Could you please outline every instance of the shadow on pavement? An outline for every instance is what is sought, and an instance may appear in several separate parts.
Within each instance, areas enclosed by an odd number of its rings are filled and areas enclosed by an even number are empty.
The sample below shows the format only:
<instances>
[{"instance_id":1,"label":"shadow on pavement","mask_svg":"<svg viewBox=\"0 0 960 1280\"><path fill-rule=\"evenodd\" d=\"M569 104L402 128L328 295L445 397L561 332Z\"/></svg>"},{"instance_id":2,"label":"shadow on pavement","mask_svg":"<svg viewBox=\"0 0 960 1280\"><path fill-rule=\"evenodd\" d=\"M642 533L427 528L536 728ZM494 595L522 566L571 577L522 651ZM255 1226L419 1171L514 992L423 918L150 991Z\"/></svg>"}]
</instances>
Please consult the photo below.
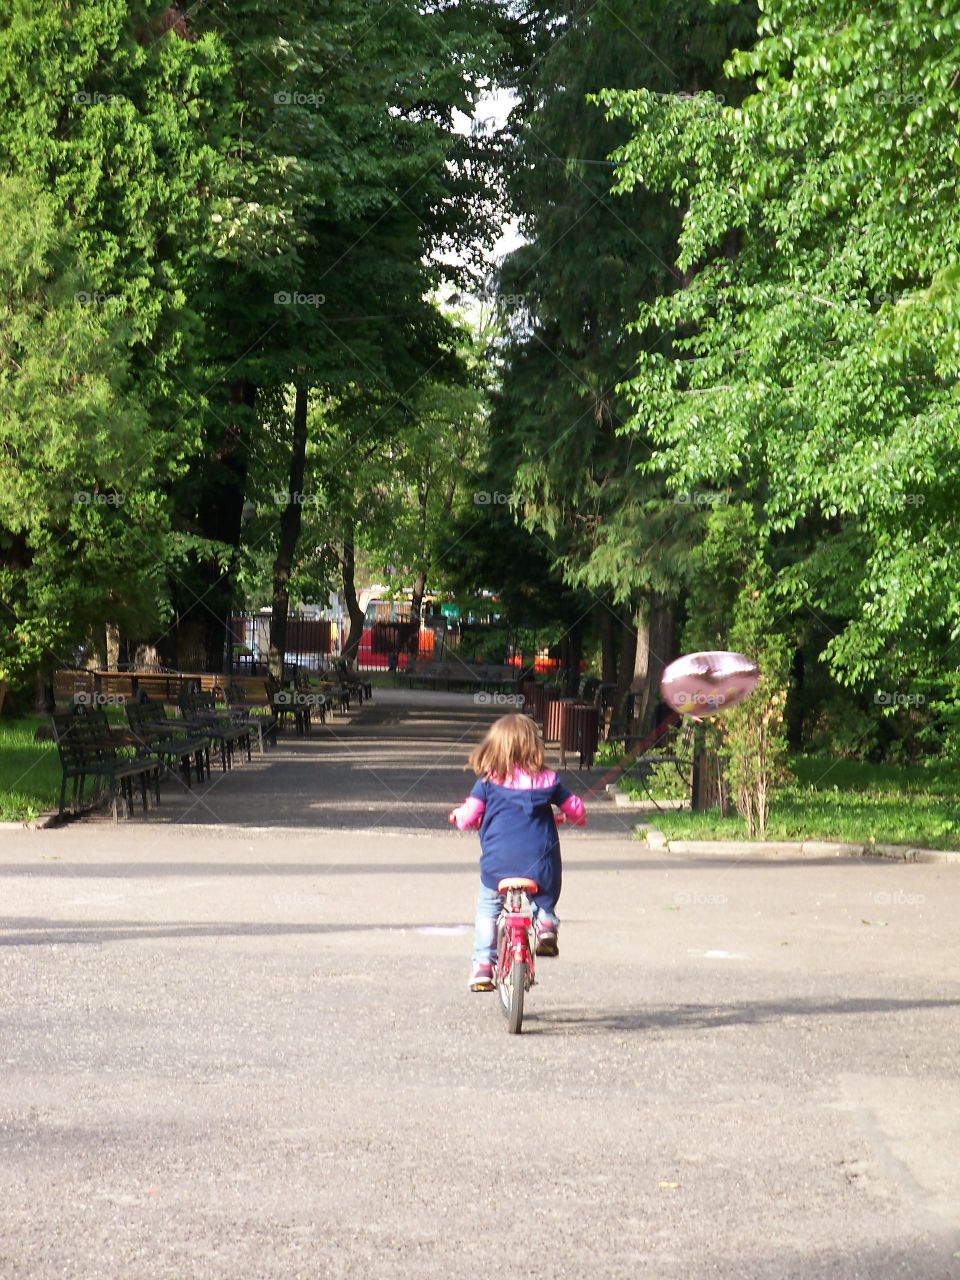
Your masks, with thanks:
<instances>
[{"instance_id":1,"label":"shadow on pavement","mask_svg":"<svg viewBox=\"0 0 960 1280\"><path fill-rule=\"evenodd\" d=\"M580 1032L590 1034L607 1031L695 1030L773 1022L792 1017L805 1017L899 1013L925 1009L950 1009L960 1007L960 999L932 999L904 1000L877 997L820 1001L804 999L717 1005L640 1006L600 1011L594 1009L568 1010L546 1013L530 1009L524 1018L524 1030L542 1034Z\"/></svg>"},{"instance_id":2,"label":"shadow on pavement","mask_svg":"<svg viewBox=\"0 0 960 1280\"><path fill-rule=\"evenodd\" d=\"M410 690L383 690L348 719L332 718L305 737L282 733L279 745L226 773L215 771L209 782L190 789L175 785L165 790L160 806L146 814L136 813L137 825L245 826L326 831L400 829L443 835L448 811L465 797L473 784L473 774L465 768L467 757L491 722L510 707L475 704L463 696L422 695ZM622 815L599 788L603 770L579 774L572 769L562 771L563 782L586 797L589 813L587 833L631 836L638 814ZM549 746L549 765L557 767L557 748Z\"/></svg>"},{"instance_id":3,"label":"shadow on pavement","mask_svg":"<svg viewBox=\"0 0 960 1280\"><path fill-rule=\"evenodd\" d=\"M140 877L213 876L374 876L384 874L463 874L476 870L476 852L456 861L389 862L375 863L304 861L283 863L252 857L249 861L225 863L209 862L141 862L132 857L127 862L95 863L48 861L41 864L0 863L0 877L59 877L83 879L132 879ZM676 855L660 858L653 854L642 858L596 858L584 863L574 858L563 858L564 876L595 871L661 873L665 864L675 871L708 870L729 876L735 869L770 870L792 866L813 867L820 865L860 870L890 865L885 862L866 862L851 858L847 864L835 858L745 858L693 857L682 859Z\"/></svg>"}]
</instances>

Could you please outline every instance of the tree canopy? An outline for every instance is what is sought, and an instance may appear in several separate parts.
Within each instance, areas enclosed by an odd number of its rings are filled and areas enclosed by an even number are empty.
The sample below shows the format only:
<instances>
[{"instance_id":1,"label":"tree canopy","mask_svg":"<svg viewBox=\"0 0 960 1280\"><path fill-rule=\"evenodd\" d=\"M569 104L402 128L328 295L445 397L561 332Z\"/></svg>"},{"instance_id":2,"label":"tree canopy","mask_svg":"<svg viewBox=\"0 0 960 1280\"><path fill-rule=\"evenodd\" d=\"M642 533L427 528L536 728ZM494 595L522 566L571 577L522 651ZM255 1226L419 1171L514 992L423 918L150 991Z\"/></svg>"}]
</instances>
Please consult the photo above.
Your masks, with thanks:
<instances>
[{"instance_id":1,"label":"tree canopy","mask_svg":"<svg viewBox=\"0 0 960 1280\"><path fill-rule=\"evenodd\" d=\"M953 195L958 109L951 60L960 6L828 0L647 0L395 3L372 13L360 0L211 3L188 10L149 0L82 0L70 13L24 0L0 17L0 211L11 230L0 249L0 662L16 680L61 663L110 624L180 664L218 665L231 609L271 600L279 637L291 602L339 587L358 631L357 563L408 593L415 616L427 590L492 591L555 626L573 672L587 649L621 693L640 692L649 719L660 667L680 646L727 644L747 633L791 659L790 731L800 742L841 682L856 689L866 716L872 689L910 682L936 693L936 716L951 716L960 612L955 581L960 262ZM450 292L495 298L496 322L478 330ZM491 90L513 105L502 129L470 121ZM491 273L491 245L509 220L522 241Z\"/></svg>"},{"instance_id":2,"label":"tree canopy","mask_svg":"<svg viewBox=\"0 0 960 1280\"><path fill-rule=\"evenodd\" d=\"M958 636L958 598L949 566L956 554L955 493L957 470L957 216L950 197L955 172L957 104L946 52L960 20L917 12L912 5L766 3L755 46L731 59L727 73L748 91L739 107L705 96L666 100L645 89L600 95L612 118L630 122L633 137L617 152L618 191L667 191L683 218L676 265L690 276L684 287L639 306L636 330L671 334L672 353L644 352L624 388L635 410L625 432L654 440L651 462L674 490L709 490L749 503L757 515L756 535L777 575L776 592L787 614L817 613L832 632L824 648L835 674L848 682L927 669Z\"/></svg>"},{"instance_id":3,"label":"tree canopy","mask_svg":"<svg viewBox=\"0 0 960 1280\"><path fill-rule=\"evenodd\" d=\"M289 494L291 478L305 476L312 431L339 433L343 454L363 457L366 436L382 442L430 418L429 397L469 383L456 327L434 301L442 280L463 281L495 232L489 197L490 143L455 126L458 111L466 118L506 47L497 5L442 3L425 10L404 0L376 16L357 0L270 5L213 3L189 10L132 0L82 0L70 17L39 3L21 3L0 19L0 174L8 207L36 204L35 237L3 247L2 279L14 338L31 353L28 366L5 344L3 437L9 459L27 413L32 434L51 427L60 468L52 471L41 450L23 450L8 469L4 508L22 513L3 523L5 670L14 675L62 664L104 624L121 624L131 640L155 640L168 660L216 667L222 653L226 615L237 604L243 503L266 487ZM99 421L81 429L42 416L67 372L41 360L39 340L16 313L19 290L26 290L48 330L54 294L72 343L56 354L75 362L78 381L99 372ZM83 584L44 550L71 536L61 513L80 484L111 492L124 514L97 506L78 513L104 561L104 577ZM274 550L273 598L286 604L301 515L298 495L261 524L257 537ZM59 417L82 411L74 388Z\"/></svg>"}]
</instances>

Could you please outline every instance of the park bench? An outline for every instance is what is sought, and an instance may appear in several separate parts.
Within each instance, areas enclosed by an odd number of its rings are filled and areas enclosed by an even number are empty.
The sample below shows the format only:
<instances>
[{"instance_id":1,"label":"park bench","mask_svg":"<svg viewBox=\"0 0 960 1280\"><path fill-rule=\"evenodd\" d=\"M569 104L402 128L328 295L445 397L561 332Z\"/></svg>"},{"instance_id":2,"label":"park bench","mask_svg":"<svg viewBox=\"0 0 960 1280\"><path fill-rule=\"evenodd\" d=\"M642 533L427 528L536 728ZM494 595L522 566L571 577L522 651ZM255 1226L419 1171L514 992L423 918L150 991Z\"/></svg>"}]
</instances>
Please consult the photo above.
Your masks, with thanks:
<instances>
[{"instance_id":1,"label":"park bench","mask_svg":"<svg viewBox=\"0 0 960 1280\"><path fill-rule=\"evenodd\" d=\"M406 685L412 687L427 687L437 680L440 663L420 662L411 661L406 668L396 668L393 673L396 686Z\"/></svg>"},{"instance_id":2,"label":"park bench","mask_svg":"<svg viewBox=\"0 0 960 1280\"><path fill-rule=\"evenodd\" d=\"M417 662L406 670L396 672L396 683L417 687L442 687L448 691L454 688L492 692L512 691L516 689L518 676L516 669L508 664L471 664L458 661L450 662L428 662Z\"/></svg>"},{"instance_id":3,"label":"park bench","mask_svg":"<svg viewBox=\"0 0 960 1280\"><path fill-rule=\"evenodd\" d=\"M486 664L476 668L480 680L485 690L499 692L515 692L519 682L519 673L517 668L509 664Z\"/></svg>"},{"instance_id":4,"label":"park bench","mask_svg":"<svg viewBox=\"0 0 960 1280\"><path fill-rule=\"evenodd\" d=\"M373 687L371 682L365 679L357 672L350 669L345 662L341 661L336 663L332 670L333 680L346 687L350 693L358 698L358 703L362 706L364 699L371 700L373 696Z\"/></svg>"},{"instance_id":5,"label":"park bench","mask_svg":"<svg viewBox=\"0 0 960 1280\"><path fill-rule=\"evenodd\" d=\"M184 678L178 673L136 672L123 673L110 671L80 670L59 670L53 676L53 694L58 703L76 701L78 694L87 695L88 699L125 703L146 697L175 703L182 689Z\"/></svg>"},{"instance_id":6,"label":"park bench","mask_svg":"<svg viewBox=\"0 0 960 1280\"><path fill-rule=\"evenodd\" d=\"M126 712L130 729L144 741L146 751L156 756L169 773L176 766L188 788L192 785L191 770L195 768L198 782L210 776L209 752L211 743L209 737L183 731L187 727L181 722L167 720L163 704L147 702L127 703Z\"/></svg>"},{"instance_id":7,"label":"park bench","mask_svg":"<svg viewBox=\"0 0 960 1280\"><path fill-rule=\"evenodd\" d=\"M309 734L310 724L310 708L305 695L292 688L286 689L276 689L271 695L271 710L278 723L278 727L282 728L287 715L293 717L296 734Z\"/></svg>"},{"instance_id":8,"label":"park bench","mask_svg":"<svg viewBox=\"0 0 960 1280\"><path fill-rule=\"evenodd\" d=\"M98 786L89 803L94 804L104 790L108 790L114 822L119 821L118 800L123 800L125 816L131 815L134 781L139 786L144 810L148 808L147 787L153 781L155 798L159 804L159 768L156 759L137 758L122 754L118 746L121 736L113 734L104 713L90 715L56 713L50 718L62 769L58 811L61 817L65 816L66 786L71 781L71 811L78 814L83 807L85 784L92 779Z\"/></svg>"},{"instance_id":9,"label":"park bench","mask_svg":"<svg viewBox=\"0 0 960 1280\"><path fill-rule=\"evenodd\" d=\"M94 685L92 672L77 670L61 669L54 673L52 684L54 697L57 703L70 703L76 692L93 692Z\"/></svg>"},{"instance_id":10,"label":"park bench","mask_svg":"<svg viewBox=\"0 0 960 1280\"><path fill-rule=\"evenodd\" d=\"M250 707L268 708L270 701L267 686L267 681L261 676L247 676L235 674L229 679L228 687L242 696Z\"/></svg>"},{"instance_id":11,"label":"park bench","mask_svg":"<svg viewBox=\"0 0 960 1280\"><path fill-rule=\"evenodd\" d=\"M96 690L100 697L111 702L120 704L132 700L135 696L135 684L133 675L114 672L95 673Z\"/></svg>"},{"instance_id":12,"label":"park bench","mask_svg":"<svg viewBox=\"0 0 960 1280\"><path fill-rule=\"evenodd\" d=\"M243 686L232 683L224 691L225 700L233 724L246 726L251 732L256 734L260 753L264 754L267 741L276 746L279 723L278 718L269 707L255 712L247 700L247 695Z\"/></svg>"},{"instance_id":13,"label":"park bench","mask_svg":"<svg viewBox=\"0 0 960 1280\"><path fill-rule=\"evenodd\" d=\"M76 706L73 713L89 726L97 741L102 742L106 748L113 748L121 758L129 754L129 758L140 758L145 755L145 740L130 727L129 723L125 725L111 721L103 707L89 704ZM154 760L151 766L159 779L160 766L158 761Z\"/></svg>"},{"instance_id":14,"label":"park bench","mask_svg":"<svg viewBox=\"0 0 960 1280\"><path fill-rule=\"evenodd\" d=\"M184 676L190 680L193 687L192 691L214 699L214 706L218 697L222 695L223 687L227 678L218 673L198 673Z\"/></svg>"},{"instance_id":15,"label":"park bench","mask_svg":"<svg viewBox=\"0 0 960 1280\"><path fill-rule=\"evenodd\" d=\"M318 713L321 723L325 723L327 706L331 712L349 713L351 698L355 691L350 683L342 679L336 671L330 670L316 673L316 678L312 678L301 669L295 668L289 678L290 687L295 692L308 699L306 705Z\"/></svg>"},{"instance_id":16,"label":"park bench","mask_svg":"<svg viewBox=\"0 0 960 1280\"><path fill-rule=\"evenodd\" d=\"M175 705L183 690L183 677L179 672L145 672L132 673L132 678L134 689L134 696L141 701L148 699L152 702L164 702Z\"/></svg>"},{"instance_id":17,"label":"park bench","mask_svg":"<svg viewBox=\"0 0 960 1280\"><path fill-rule=\"evenodd\" d=\"M248 726L234 723L222 708L218 708L213 694L195 693L185 693L180 696L179 705L182 717L193 733L209 737L213 746L219 750L223 773L232 766L234 755L239 748L241 754L245 748L248 761L252 759L251 742L251 732Z\"/></svg>"},{"instance_id":18,"label":"park bench","mask_svg":"<svg viewBox=\"0 0 960 1280\"><path fill-rule=\"evenodd\" d=\"M273 712L281 726L287 714L293 717L296 732L301 735L310 733L313 715L317 716L321 723L326 723L326 710L329 702L332 710L339 702L341 709L349 708L349 699L344 700L342 688L328 683L320 685L319 690L298 675L293 678L288 688L279 688L274 681L268 687Z\"/></svg>"},{"instance_id":19,"label":"park bench","mask_svg":"<svg viewBox=\"0 0 960 1280\"><path fill-rule=\"evenodd\" d=\"M298 674L292 681L292 686L295 691L315 700L307 705L317 708L321 723L326 723L326 707L330 706L331 714L335 711L345 714L349 712L352 692L350 685L335 676L321 676L316 682Z\"/></svg>"}]
</instances>

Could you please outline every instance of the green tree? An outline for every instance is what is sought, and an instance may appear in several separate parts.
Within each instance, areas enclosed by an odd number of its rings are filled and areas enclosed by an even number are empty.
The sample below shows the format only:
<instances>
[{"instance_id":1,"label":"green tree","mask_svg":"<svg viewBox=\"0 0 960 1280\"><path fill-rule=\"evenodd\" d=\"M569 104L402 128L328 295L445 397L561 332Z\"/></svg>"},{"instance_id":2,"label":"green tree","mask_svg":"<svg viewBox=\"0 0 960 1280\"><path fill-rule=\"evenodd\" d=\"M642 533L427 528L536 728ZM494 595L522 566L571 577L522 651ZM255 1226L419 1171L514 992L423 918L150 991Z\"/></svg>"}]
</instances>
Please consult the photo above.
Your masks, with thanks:
<instances>
[{"instance_id":1,"label":"green tree","mask_svg":"<svg viewBox=\"0 0 960 1280\"><path fill-rule=\"evenodd\" d=\"M483 389L466 378L460 385L426 379L418 386L412 398L412 422L390 439L382 465L385 472L377 521L362 539L375 567L392 566L394 586L411 592L411 623L419 629L424 595L428 587L434 590L444 587L446 553L456 537L452 530L456 513L472 496L485 421Z\"/></svg>"},{"instance_id":2,"label":"green tree","mask_svg":"<svg viewBox=\"0 0 960 1280\"><path fill-rule=\"evenodd\" d=\"M625 696L634 674L639 624L645 692L643 719L650 719L660 672L673 647L674 615L681 595L685 553L695 540L699 512L670 500L662 475L642 469L651 451L642 429L624 435L631 408L619 386L645 351L656 349L663 335L630 328L641 302L682 286L684 276L673 264L680 218L667 197L636 189L623 199L612 196L610 153L629 138L628 124L606 118L587 98L605 87L646 85L651 97L716 85L732 41L749 30L745 18L753 6L690 0L669 7L616 0L612 4L564 3L523 6L531 34L529 59L517 76L516 144L508 181L521 230L528 241L505 262L499 281L507 326L501 391L493 405L491 455L500 482L508 484L527 527L545 541L568 583L587 591L620 645L621 694Z\"/></svg>"},{"instance_id":3,"label":"green tree","mask_svg":"<svg viewBox=\"0 0 960 1280\"><path fill-rule=\"evenodd\" d=\"M197 29L226 29L234 61L228 186L215 212L219 237L209 317L219 402L211 405L203 447L192 468L198 484L183 511L185 524L221 547L221 556L200 566L189 592L214 602L207 616L222 619L234 594L230 574L222 572L223 549L237 545L245 492L265 469L277 485L295 494L305 477L311 441L308 401L312 387L344 424L357 403L383 402L374 430L383 437L411 418L410 397L422 378L444 376L451 328L428 299L444 276L465 269L445 267L434 250L458 252L493 234L484 198L484 148L453 129L455 111L469 112L497 55L496 5L441 3L426 11L407 1L387 7L375 23L359 0L336 0L336 4L287 4L267 12L258 4L206 6L195 15ZM303 511L293 501L279 513L274 572L274 666L278 664ZM201 618L208 661L215 661L221 632Z\"/></svg>"},{"instance_id":4,"label":"green tree","mask_svg":"<svg viewBox=\"0 0 960 1280\"><path fill-rule=\"evenodd\" d=\"M748 92L739 108L702 95L687 101L665 100L645 90L604 94L612 118L629 123L634 133L617 155L620 191L655 190L671 196L683 218L676 267L690 278L685 288L640 307L638 329L671 337L672 356L646 350L625 387L635 410L628 430L654 443L653 465L675 490L728 490L754 507L761 554L774 575L778 628L796 631L804 614L818 617L827 633L824 654L838 680L851 683L913 679L955 660L960 628L955 574L958 449L958 225L952 197L959 106L949 62L960 19L955 3L929 10L890 0L870 6L773 0L765 5L755 46L730 60L731 93Z\"/></svg>"},{"instance_id":5,"label":"green tree","mask_svg":"<svg viewBox=\"0 0 960 1280\"><path fill-rule=\"evenodd\" d=\"M165 657L180 664L218 667L241 562L249 567L259 547L238 551L247 492L300 490L334 409L343 416L335 430L357 429L352 450L362 456L367 430L382 438L413 420L412 399L421 380L463 379L450 350L452 330L430 299L442 277L462 277L493 224L484 185L490 169L487 143L453 129L455 111L470 113L481 83L500 55L500 7L476 2L389 6L375 23L361 0L308 4L213 3L183 10L150 0L81 0L66 23L60 10L25 0L0 18L0 173L38 175L71 255L64 269L100 316L99 341L113 345L128 418L139 425L141 452L152 468L152 501L159 530L169 521L170 537L143 541L136 521L128 527L128 554L147 580L166 575L173 624L159 640ZM291 589L300 571L301 504L274 504L272 526L259 521L260 551L270 546L278 648ZM94 624L122 622L131 638L157 638L156 610L122 609ZM354 407L380 402L375 418Z\"/></svg>"},{"instance_id":6,"label":"green tree","mask_svg":"<svg viewBox=\"0 0 960 1280\"><path fill-rule=\"evenodd\" d=\"M30 474L50 476L46 502L0 526L0 567L13 583L17 634L6 641L37 668L67 660L62 645L121 620L134 636L156 626L165 567L176 553L166 531L166 496L201 428L194 404L201 381L196 295L209 222L207 202L218 172L219 89L223 82L223 48L216 36L192 41L164 19L165 5L86 0L66 23L61 10L25 0L0 16L0 168L12 202L24 201L24 179L36 184L37 217L23 220L16 258L6 245L6 299L10 306L22 286L29 300L21 324L57 328L77 363L75 387L49 341L32 349L25 329L13 333L4 353L8 418L33 439L47 417L64 425L54 437L55 465L46 446L20 454L21 466L7 469L2 500L8 512L22 511ZM86 513L87 530L105 550L99 598L70 534L75 518L65 521L62 503L72 491L96 491L101 481L123 505L123 518L107 505ZM98 411L79 411L78 389L98 385ZM46 636L44 651L21 643L26 634ZM51 410L51 397L59 386L65 405ZM44 389L41 357L48 362L50 384ZM131 581L135 566L143 585Z\"/></svg>"},{"instance_id":7,"label":"green tree","mask_svg":"<svg viewBox=\"0 0 960 1280\"><path fill-rule=\"evenodd\" d=\"M0 248L0 677L16 686L38 672L44 681L55 667L68 664L75 649L110 622L136 627L162 616L168 522L155 488L156 462L164 442L149 431L129 348L129 324L119 300L101 305L78 303L84 276L52 198L27 180L0 176L0 222L8 229Z\"/></svg>"}]
</instances>

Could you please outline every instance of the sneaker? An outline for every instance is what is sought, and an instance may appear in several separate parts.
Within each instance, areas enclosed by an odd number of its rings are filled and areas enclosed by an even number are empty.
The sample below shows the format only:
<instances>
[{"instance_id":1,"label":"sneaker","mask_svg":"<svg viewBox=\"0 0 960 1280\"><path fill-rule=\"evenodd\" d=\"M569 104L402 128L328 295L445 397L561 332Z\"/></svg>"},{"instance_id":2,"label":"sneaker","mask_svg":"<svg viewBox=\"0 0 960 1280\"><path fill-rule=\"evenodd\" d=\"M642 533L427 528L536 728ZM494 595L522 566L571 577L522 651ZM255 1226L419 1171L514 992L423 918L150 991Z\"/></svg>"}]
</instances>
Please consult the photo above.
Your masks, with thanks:
<instances>
[{"instance_id":1,"label":"sneaker","mask_svg":"<svg viewBox=\"0 0 960 1280\"><path fill-rule=\"evenodd\" d=\"M476 992L485 992L494 990L493 973L493 966L489 963L475 963L470 978L470 990Z\"/></svg>"},{"instance_id":2,"label":"sneaker","mask_svg":"<svg viewBox=\"0 0 960 1280\"><path fill-rule=\"evenodd\" d=\"M556 957L559 953L558 932L558 925L551 921L544 921L542 924L538 923L536 930L536 956Z\"/></svg>"}]
</instances>

